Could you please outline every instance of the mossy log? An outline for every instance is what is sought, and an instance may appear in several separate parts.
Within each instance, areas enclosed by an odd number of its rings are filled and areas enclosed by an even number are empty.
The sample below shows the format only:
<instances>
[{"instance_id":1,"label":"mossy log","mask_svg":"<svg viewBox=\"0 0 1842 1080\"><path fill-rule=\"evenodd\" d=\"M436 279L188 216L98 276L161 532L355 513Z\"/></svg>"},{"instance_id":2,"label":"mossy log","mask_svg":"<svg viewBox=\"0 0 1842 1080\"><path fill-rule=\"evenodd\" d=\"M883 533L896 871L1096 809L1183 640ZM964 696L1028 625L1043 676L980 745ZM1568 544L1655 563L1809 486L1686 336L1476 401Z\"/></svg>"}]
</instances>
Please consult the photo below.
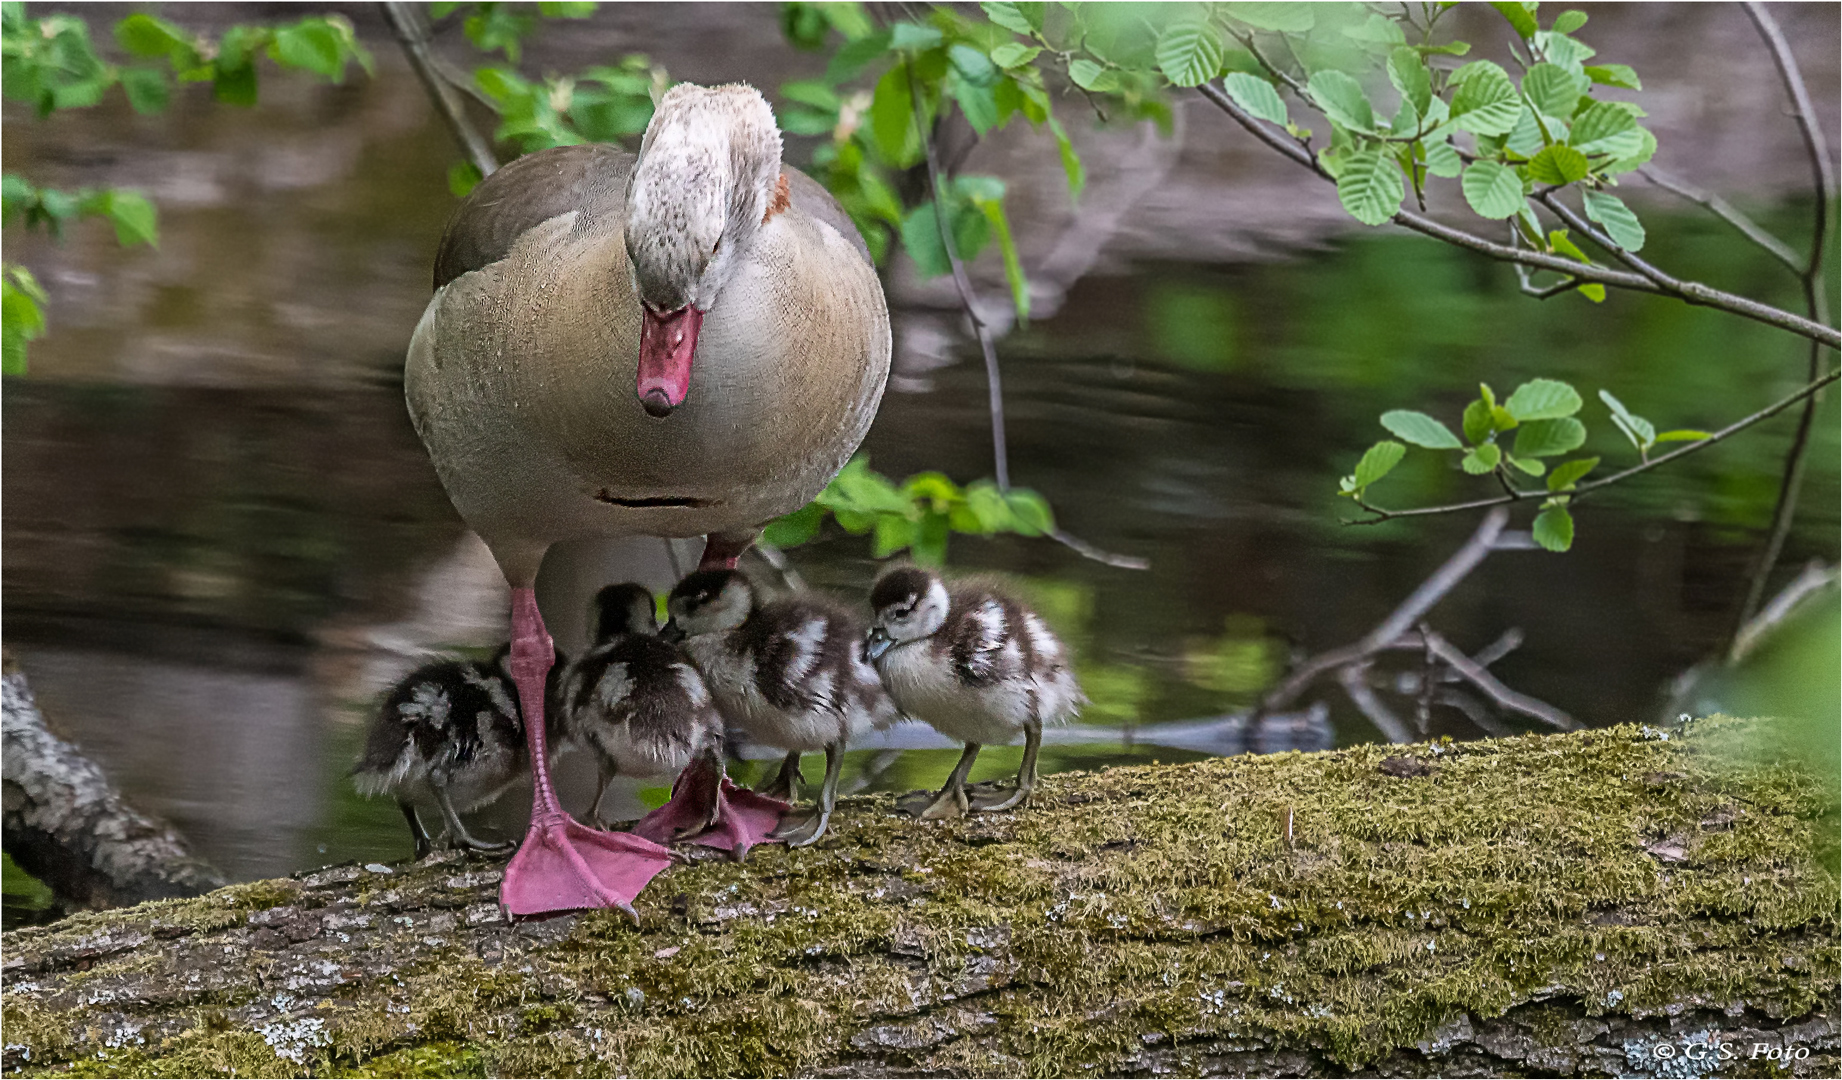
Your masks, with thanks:
<instances>
[{"instance_id":1,"label":"mossy log","mask_svg":"<svg viewBox=\"0 0 1842 1080\"><path fill-rule=\"evenodd\" d=\"M1238 758L1047 777L1029 810L941 824L898 819L887 796L846 800L826 842L799 851L760 847L741 866L714 859L668 870L639 900L640 926L605 911L508 926L496 908L497 864L450 854L395 869L344 867L66 920L5 935L4 1063L7 1074L156 1076L1061 1075L1150 1073L1276 1075L1708 1075L1838 1075L1838 887L1817 853L1837 807L1830 786L1790 764L1741 755L1763 727L1717 719L1680 734L1634 727L1561 735ZM1731 1056L1694 1058L1694 1042L1725 1039Z\"/></svg>"}]
</instances>

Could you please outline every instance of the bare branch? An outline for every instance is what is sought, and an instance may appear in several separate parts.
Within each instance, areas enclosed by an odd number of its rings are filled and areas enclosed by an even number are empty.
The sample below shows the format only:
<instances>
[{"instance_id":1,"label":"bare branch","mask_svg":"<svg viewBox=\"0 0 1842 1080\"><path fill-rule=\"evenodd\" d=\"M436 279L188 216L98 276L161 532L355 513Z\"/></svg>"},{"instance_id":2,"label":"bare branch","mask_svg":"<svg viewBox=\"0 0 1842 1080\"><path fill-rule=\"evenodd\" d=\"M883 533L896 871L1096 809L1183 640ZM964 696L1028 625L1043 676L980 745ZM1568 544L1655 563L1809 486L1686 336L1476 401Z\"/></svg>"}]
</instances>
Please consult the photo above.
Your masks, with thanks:
<instances>
[{"instance_id":1,"label":"bare branch","mask_svg":"<svg viewBox=\"0 0 1842 1080\"><path fill-rule=\"evenodd\" d=\"M1618 483L1716 444L1805 400L1842 377L1842 371L1830 371L1788 396L1713 433L1707 437L1598 480L1581 484L1567 494L1576 500L1592 492ZM1538 490L1438 506L1390 510L1359 499L1357 505L1373 516L1344 522L1353 525L1369 525L1396 518L1445 514L1500 506L1515 502L1545 498L1554 493Z\"/></svg>"},{"instance_id":2,"label":"bare branch","mask_svg":"<svg viewBox=\"0 0 1842 1080\"><path fill-rule=\"evenodd\" d=\"M1424 634L1428 648L1444 662L1450 666L1502 707L1518 712L1562 730L1577 730L1581 725L1567 714L1543 702L1510 689L1441 636L1429 629Z\"/></svg>"},{"instance_id":3,"label":"bare branch","mask_svg":"<svg viewBox=\"0 0 1842 1080\"><path fill-rule=\"evenodd\" d=\"M1719 195L1705 191L1652 165L1644 165L1637 170L1638 174L1653 184L1681 198L1701 206L1739 231L1755 244L1772 255L1794 273L1801 275L1803 271L1802 260L1791 248Z\"/></svg>"},{"instance_id":4,"label":"bare branch","mask_svg":"<svg viewBox=\"0 0 1842 1080\"><path fill-rule=\"evenodd\" d=\"M1392 743L1403 744L1415 741L1406 725L1385 705L1368 684L1365 677L1369 665L1366 661L1345 666L1337 674L1338 681L1352 702L1383 734Z\"/></svg>"},{"instance_id":5,"label":"bare branch","mask_svg":"<svg viewBox=\"0 0 1842 1080\"><path fill-rule=\"evenodd\" d=\"M390 0L380 5L386 20L458 146L483 177L495 171L499 164L490 144L467 119L463 105L454 95L454 90L440 72L429 48L427 32L419 14L411 5L400 0Z\"/></svg>"},{"instance_id":6,"label":"bare branch","mask_svg":"<svg viewBox=\"0 0 1842 1080\"><path fill-rule=\"evenodd\" d=\"M1528 251L1496 243L1403 209L1392 216L1393 223L1495 259L1570 275L1612 287L1672 296L1691 304L1713 307L1795 333L1834 347L1842 347L1842 333L1813 320L1696 282L1678 280L1662 275L1671 283L1668 289L1643 273L1632 273L1594 266L1541 252ZM1262 142L1331 183L1335 180L1319 166L1309 151L1287 140L1279 132L1240 109L1226 93L1212 84L1203 84L1199 92Z\"/></svg>"}]
</instances>

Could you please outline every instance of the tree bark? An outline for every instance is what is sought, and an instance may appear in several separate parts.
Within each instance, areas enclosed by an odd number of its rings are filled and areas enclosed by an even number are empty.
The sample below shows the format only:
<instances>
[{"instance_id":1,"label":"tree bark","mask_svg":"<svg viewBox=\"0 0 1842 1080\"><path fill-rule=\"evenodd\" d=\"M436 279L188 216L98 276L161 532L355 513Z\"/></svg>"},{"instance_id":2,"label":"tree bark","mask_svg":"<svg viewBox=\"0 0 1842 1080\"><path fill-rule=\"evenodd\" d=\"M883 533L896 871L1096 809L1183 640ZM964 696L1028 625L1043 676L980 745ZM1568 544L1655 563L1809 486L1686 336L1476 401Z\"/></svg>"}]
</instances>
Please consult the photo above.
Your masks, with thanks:
<instances>
[{"instance_id":1,"label":"tree bark","mask_svg":"<svg viewBox=\"0 0 1842 1080\"><path fill-rule=\"evenodd\" d=\"M1835 834L1834 786L1758 751L1769 725L1711 719L1680 733L1644 728L1239 758L1046 777L1031 809L938 824L896 818L888 795L845 800L825 843L797 851L758 847L743 866L708 857L667 872L639 899L640 926L606 911L509 926L496 905L499 863L450 853L399 868L345 866L6 934L5 1068L30 1074L209 1075L1122 1075L1836 1075L1837 881L1822 865Z\"/></svg>"},{"instance_id":2,"label":"tree bark","mask_svg":"<svg viewBox=\"0 0 1842 1080\"><path fill-rule=\"evenodd\" d=\"M205 862L191 855L184 839L169 825L129 807L101 769L74 746L49 731L21 672L7 672L3 677L3 746L4 850L20 867L49 886L66 909L103 909L163 898L195 896L224 885L224 878Z\"/></svg>"}]
</instances>

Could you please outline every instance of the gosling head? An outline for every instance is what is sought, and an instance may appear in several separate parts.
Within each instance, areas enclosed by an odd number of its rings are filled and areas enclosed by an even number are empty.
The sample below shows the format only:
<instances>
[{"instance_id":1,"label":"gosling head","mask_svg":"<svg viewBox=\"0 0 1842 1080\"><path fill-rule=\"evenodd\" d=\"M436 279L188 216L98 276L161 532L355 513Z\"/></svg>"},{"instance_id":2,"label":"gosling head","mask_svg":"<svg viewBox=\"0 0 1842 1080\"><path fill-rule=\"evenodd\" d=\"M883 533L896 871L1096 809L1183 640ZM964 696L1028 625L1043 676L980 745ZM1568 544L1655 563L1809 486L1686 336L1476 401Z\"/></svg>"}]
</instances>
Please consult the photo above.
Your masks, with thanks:
<instances>
[{"instance_id":1,"label":"gosling head","mask_svg":"<svg viewBox=\"0 0 1842 1080\"><path fill-rule=\"evenodd\" d=\"M755 598L751 585L741 573L733 570L700 570L684 578L673 590L667 600L668 622L662 636L672 642L688 637L728 631L741 626L753 611Z\"/></svg>"},{"instance_id":2,"label":"gosling head","mask_svg":"<svg viewBox=\"0 0 1842 1080\"><path fill-rule=\"evenodd\" d=\"M925 638L937 632L945 623L950 601L946 586L937 574L911 566L903 566L885 573L876 583L871 592L873 620L866 642L868 656L874 661L895 645Z\"/></svg>"},{"instance_id":3,"label":"gosling head","mask_svg":"<svg viewBox=\"0 0 1842 1080\"><path fill-rule=\"evenodd\" d=\"M710 88L681 83L664 94L645 133L627 191L625 241L643 316L636 392L649 415L662 418L686 400L700 326L775 205L781 171L781 136L771 109L758 91L744 83Z\"/></svg>"},{"instance_id":4,"label":"gosling head","mask_svg":"<svg viewBox=\"0 0 1842 1080\"><path fill-rule=\"evenodd\" d=\"M653 635L657 633L655 600L648 590L638 583L611 584L598 591L593 602L594 633L596 642L604 642L623 634Z\"/></svg>"}]
</instances>

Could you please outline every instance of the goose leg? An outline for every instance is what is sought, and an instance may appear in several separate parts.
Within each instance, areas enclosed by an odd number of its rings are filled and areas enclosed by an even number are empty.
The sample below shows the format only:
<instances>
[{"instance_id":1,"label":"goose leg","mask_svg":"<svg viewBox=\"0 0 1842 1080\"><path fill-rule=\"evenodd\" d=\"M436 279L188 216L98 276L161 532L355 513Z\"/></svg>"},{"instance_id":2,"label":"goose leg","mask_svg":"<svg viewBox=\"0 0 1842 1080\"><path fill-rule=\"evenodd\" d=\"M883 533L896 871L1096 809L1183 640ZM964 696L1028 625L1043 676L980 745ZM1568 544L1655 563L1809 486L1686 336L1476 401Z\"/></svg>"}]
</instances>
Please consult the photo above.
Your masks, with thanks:
<instances>
[{"instance_id":1,"label":"goose leg","mask_svg":"<svg viewBox=\"0 0 1842 1080\"><path fill-rule=\"evenodd\" d=\"M930 801L918 807L907 805L903 807L915 816L924 819L950 819L965 815L970 807L965 785L965 780L982 747L977 743L968 743L955 767L940 792Z\"/></svg>"},{"instance_id":2,"label":"goose leg","mask_svg":"<svg viewBox=\"0 0 1842 1080\"><path fill-rule=\"evenodd\" d=\"M797 751L790 751L775 774L763 781L755 790L759 793L782 801L791 802L798 796L798 786L804 782L800 767L801 754Z\"/></svg>"},{"instance_id":3,"label":"goose leg","mask_svg":"<svg viewBox=\"0 0 1842 1080\"><path fill-rule=\"evenodd\" d=\"M784 803L738 787L727 779L720 751L712 748L698 754L676 779L669 801L634 824L633 834L663 845L685 840L727 851L739 862L753 845L768 839L788 807Z\"/></svg>"},{"instance_id":4,"label":"goose leg","mask_svg":"<svg viewBox=\"0 0 1842 1080\"><path fill-rule=\"evenodd\" d=\"M529 916L589 908L616 907L638 921L631 902L652 878L674 860L669 850L633 834L601 832L578 824L562 810L551 781L545 736L545 678L554 661L554 647L540 615L531 587L513 588L511 670L519 692L534 783L534 802L529 832L505 870L500 903L511 916Z\"/></svg>"},{"instance_id":5,"label":"goose leg","mask_svg":"<svg viewBox=\"0 0 1842 1080\"><path fill-rule=\"evenodd\" d=\"M699 564L698 570L723 569L734 569L740 557L756 540L760 530L745 530L737 532L709 534L706 539L706 546Z\"/></svg>"},{"instance_id":6,"label":"goose leg","mask_svg":"<svg viewBox=\"0 0 1842 1080\"><path fill-rule=\"evenodd\" d=\"M842 742L834 742L826 747L827 768L816 808L797 823L790 823L773 833L771 838L785 840L790 847L804 847L816 842L825 834L836 800L836 792L841 771L843 746Z\"/></svg>"},{"instance_id":7,"label":"goose leg","mask_svg":"<svg viewBox=\"0 0 1842 1080\"><path fill-rule=\"evenodd\" d=\"M1035 784L1037 775L1036 768L1042 733L1040 721L1032 719L1025 724L1025 748L1015 788L1008 791L1002 790L974 796L970 800L970 808L976 811L991 812L1008 810L1028 803Z\"/></svg>"},{"instance_id":8,"label":"goose leg","mask_svg":"<svg viewBox=\"0 0 1842 1080\"><path fill-rule=\"evenodd\" d=\"M410 828L414 847L414 860L419 861L427 857L432 849L430 839L421 823L413 805L405 801L399 801L399 806Z\"/></svg>"},{"instance_id":9,"label":"goose leg","mask_svg":"<svg viewBox=\"0 0 1842 1080\"><path fill-rule=\"evenodd\" d=\"M449 834L453 841L472 850L491 853L502 853L511 849L512 845L508 842L493 843L480 840L471 835L456 811L445 787L436 787L435 791L437 802Z\"/></svg>"}]
</instances>

